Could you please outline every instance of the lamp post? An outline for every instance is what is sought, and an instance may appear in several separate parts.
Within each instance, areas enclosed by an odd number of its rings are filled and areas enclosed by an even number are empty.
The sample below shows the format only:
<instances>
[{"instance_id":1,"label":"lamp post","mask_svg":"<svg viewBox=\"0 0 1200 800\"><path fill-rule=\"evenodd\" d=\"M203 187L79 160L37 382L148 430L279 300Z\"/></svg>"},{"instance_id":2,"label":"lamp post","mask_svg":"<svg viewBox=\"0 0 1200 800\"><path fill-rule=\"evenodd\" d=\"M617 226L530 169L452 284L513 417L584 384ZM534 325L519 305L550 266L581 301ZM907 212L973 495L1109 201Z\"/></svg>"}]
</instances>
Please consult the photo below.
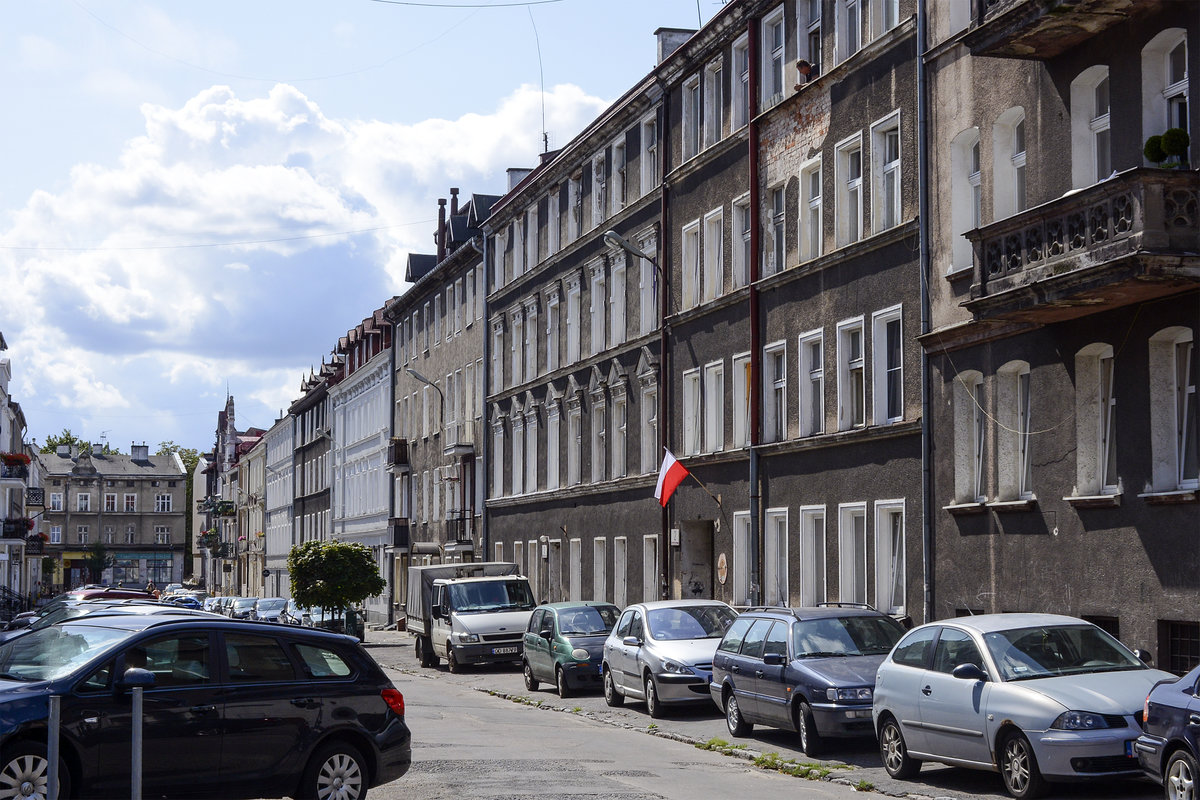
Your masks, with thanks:
<instances>
[{"instance_id":1,"label":"lamp post","mask_svg":"<svg viewBox=\"0 0 1200 800\"><path fill-rule=\"evenodd\" d=\"M660 458L667 451L668 365L667 359L669 326L666 320L669 312L669 301L666 277L656 258L646 253L614 230L607 230L602 238L608 245L619 248L629 254L648 261L654 270L657 285L661 277L661 288L656 285L655 290L659 295L659 314L660 348L658 378L657 442ZM669 513L665 504L661 509L661 521L658 558L660 575L660 599L669 598L668 574L669 544Z\"/></svg>"},{"instance_id":2,"label":"lamp post","mask_svg":"<svg viewBox=\"0 0 1200 800\"><path fill-rule=\"evenodd\" d=\"M433 388L439 394L440 404L439 431L445 424L445 396L443 390L432 381L410 367L406 367L404 370L416 380Z\"/></svg>"}]
</instances>

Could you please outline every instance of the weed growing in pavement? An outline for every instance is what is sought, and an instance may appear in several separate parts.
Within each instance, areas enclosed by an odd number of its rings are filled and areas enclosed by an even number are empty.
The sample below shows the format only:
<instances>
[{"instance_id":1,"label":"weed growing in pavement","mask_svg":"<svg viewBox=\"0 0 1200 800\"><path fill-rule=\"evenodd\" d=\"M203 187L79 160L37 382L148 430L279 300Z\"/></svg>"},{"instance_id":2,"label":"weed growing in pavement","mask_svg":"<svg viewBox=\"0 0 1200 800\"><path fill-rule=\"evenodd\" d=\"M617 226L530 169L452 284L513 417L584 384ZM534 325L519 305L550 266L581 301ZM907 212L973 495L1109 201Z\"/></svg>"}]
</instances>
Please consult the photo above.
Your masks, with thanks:
<instances>
[{"instance_id":1,"label":"weed growing in pavement","mask_svg":"<svg viewBox=\"0 0 1200 800\"><path fill-rule=\"evenodd\" d=\"M694 745L699 749L713 751L724 751L730 748L730 743L717 737L715 737L710 739L706 742Z\"/></svg>"},{"instance_id":2,"label":"weed growing in pavement","mask_svg":"<svg viewBox=\"0 0 1200 800\"><path fill-rule=\"evenodd\" d=\"M862 779L852 786L857 790L861 792L873 791L875 787L872 783L864 779Z\"/></svg>"},{"instance_id":3,"label":"weed growing in pavement","mask_svg":"<svg viewBox=\"0 0 1200 800\"><path fill-rule=\"evenodd\" d=\"M648 730L652 731L658 729L658 725L654 723L651 723L647 725L648 729Z\"/></svg>"},{"instance_id":4,"label":"weed growing in pavement","mask_svg":"<svg viewBox=\"0 0 1200 800\"><path fill-rule=\"evenodd\" d=\"M576 706L572 708L572 713L579 713L583 711L582 707L578 706Z\"/></svg>"},{"instance_id":5,"label":"weed growing in pavement","mask_svg":"<svg viewBox=\"0 0 1200 800\"><path fill-rule=\"evenodd\" d=\"M777 753L770 752L755 757L752 762L756 766L796 777L814 780L823 779L836 769L850 769L850 765L826 765L814 762L798 762L793 759L781 759ZM859 791L866 791L874 787L864 780L859 782L865 786Z\"/></svg>"}]
</instances>

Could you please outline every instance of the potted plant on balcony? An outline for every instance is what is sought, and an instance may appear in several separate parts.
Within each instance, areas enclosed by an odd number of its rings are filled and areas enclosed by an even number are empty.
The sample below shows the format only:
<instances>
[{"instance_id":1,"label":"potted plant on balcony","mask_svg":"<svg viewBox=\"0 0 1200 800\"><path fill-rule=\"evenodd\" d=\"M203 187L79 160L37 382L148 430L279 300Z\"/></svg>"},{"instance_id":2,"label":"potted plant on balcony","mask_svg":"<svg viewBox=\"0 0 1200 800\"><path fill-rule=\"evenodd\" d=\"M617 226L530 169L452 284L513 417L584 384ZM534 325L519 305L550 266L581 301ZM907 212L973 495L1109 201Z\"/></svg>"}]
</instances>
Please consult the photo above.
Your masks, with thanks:
<instances>
[{"instance_id":1,"label":"potted plant on balcony","mask_svg":"<svg viewBox=\"0 0 1200 800\"><path fill-rule=\"evenodd\" d=\"M1146 158L1157 166L1162 167L1164 162L1173 157L1174 162L1166 165L1167 168L1188 169L1191 165L1185 160L1190 144L1190 137L1186 130L1179 128L1170 128L1161 135L1155 135L1148 138L1145 143L1143 152Z\"/></svg>"},{"instance_id":2,"label":"potted plant on balcony","mask_svg":"<svg viewBox=\"0 0 1200 800\"><path fill-rule=\"evenodd\" d=\"M31 460L27 454L23 453L6 453L0 453L0 462L7 466L26 466L30 464Z\"/></svg>"}]
</instances>

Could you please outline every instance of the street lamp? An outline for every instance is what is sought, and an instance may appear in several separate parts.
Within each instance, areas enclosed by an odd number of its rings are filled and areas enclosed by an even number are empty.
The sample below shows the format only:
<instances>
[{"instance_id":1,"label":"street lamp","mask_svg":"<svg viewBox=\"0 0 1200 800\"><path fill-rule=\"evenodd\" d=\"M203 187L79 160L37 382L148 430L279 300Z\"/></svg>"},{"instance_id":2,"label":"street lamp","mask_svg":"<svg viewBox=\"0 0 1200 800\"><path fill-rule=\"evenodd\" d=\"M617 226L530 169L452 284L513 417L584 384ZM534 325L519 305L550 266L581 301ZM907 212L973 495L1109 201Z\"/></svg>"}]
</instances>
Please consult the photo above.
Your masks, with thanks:
<instances>
[{"instance_id":1,"label":"street lamp","mask_svg":"<svg viewBox=\"0 0 1200 800\"><path fill-rule=\"evenodd\" d=\"M432 381L410 367L406 367L404 370L416 380L433 388L438 393L440 400L440 411L439 428L445 426L445 396L442 390Z\"/></svg>"}]
</instances>

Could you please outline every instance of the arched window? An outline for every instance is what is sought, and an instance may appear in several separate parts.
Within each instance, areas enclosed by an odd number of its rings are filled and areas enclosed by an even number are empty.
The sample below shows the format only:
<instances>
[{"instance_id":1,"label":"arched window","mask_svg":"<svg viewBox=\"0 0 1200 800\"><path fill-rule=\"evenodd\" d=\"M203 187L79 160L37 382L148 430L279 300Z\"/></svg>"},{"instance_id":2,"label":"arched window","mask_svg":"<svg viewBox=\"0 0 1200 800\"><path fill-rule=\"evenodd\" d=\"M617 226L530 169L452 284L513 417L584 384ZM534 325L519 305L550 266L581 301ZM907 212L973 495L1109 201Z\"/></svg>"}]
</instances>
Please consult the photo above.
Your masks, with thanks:
<instances>
[{"instance_id":1,"label":"arched window","mask_svg":"<svg viewBox=\"0 0 1200 800\"><path fill-rule=\"evenodd\" d=\"M1115 363L1112 346L1104 343L1093 343L1081 349L1075 357L1075 381L1077 477L1075 492L1076 496L1094 496L1104 494L1117 494L1120 490L1116 459L1115 437L1116 403Z\"/></svg>"},{"instance_id":2,"label":"arched window","mask_svg":"<svg viewBox=\"0 0 1200 800\"><path fill-rule=\"evenodd\" d=\"M979 227L982 223L981 166L979 129L973 127L959 133L954 139L951 146L952 194L951 199L952 232L950 272L968 268L973 264L972 246L965 236L966 232Z\"/></svg>"},{"instance_id":3,"label":"arched window","mask_svg":"<svg viewBox=\"0 0 1200 800\"><path fill-rule=\"evenodd\" d=\"M1097 65L1082 72L1071 84L1072 184L1075 189L1084 188L1109 177L1113 170L1110 139L1109 71L1107 66Z\"/></svg>"},{"instance_id":4,"label":"arched window","mask_svg":"<svg viewBox=\"0 0 1200 800\"><path fill-rule=\"evenodd\" d=\"M1171 28L1163 31L1153 38L1142 50L1142 94L1143 134L1144 138L1163 133L1168 128L1179 128L1188 129L1188 88L1186 31L1181 28Z\"/></svg>"},{"instance_id":5,"label":"arched window","mask_svg":"<svg viewBox=\"0 0 1200 800\"><path fill-rule=\"evenodd\" d=\"M1023 107L1013 107L1002 113L993 126L992 136L994 197L993 210L994 219L999 220L1020 212L1026 208L1026 122Z\"/></svg>"},{"instance_id":6,"label":"arched window","mask_svg":"<svg viewBox=\"0 0 1200 800\"><path fill-rule=\"evenodd\" d=\"M1200 489L1200 436L1197 429L1200 423L1197 407L1197 359L1194 330L1176 326L1163 329L1150 338L1149 351L1150 406L1152 471L1152 490L1158 492Z\"/></svg>"}]
</instances>

